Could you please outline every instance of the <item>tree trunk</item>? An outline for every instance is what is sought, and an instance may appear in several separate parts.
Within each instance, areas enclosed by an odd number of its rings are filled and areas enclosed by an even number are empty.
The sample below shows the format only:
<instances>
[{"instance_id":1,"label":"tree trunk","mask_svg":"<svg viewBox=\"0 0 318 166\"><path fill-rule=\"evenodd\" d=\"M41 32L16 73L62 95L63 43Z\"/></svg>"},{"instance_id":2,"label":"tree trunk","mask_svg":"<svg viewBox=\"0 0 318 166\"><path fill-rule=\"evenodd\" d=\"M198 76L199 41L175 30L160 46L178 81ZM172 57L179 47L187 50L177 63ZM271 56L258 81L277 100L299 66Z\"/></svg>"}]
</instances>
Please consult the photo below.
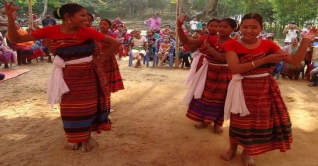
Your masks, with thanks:
<instances>
[{"instance_id":1,"label":"tree trunk","mask_svg":"<svg viewBox=\"0 0 318 166\"><path fill-rule=\"evenodd\" d=\"M43 11L40 17L44 17L45 15L46 12L47 14L48 4L48 0L43 0L43 2L44 6Z\"/></svg>"},{"instance_id":2,"label":"tree trunk","mask_svg":"<svg viewBox=\"0 0 318 166\"><path fill-rule=\"evenodd\" d=\"M198 19L196 20L200 20L201 18L210 17L208 18L216 17L218 16L217 9L217 5L219 0L210 0L209 2L203 10L193 15L192 15L190 11L191 11L191 3L190 5L189 0L181 0L181 12L182 14L186 14L186 21L189 21L193 19L194 17Z\"/></svg>"}]
</instances>

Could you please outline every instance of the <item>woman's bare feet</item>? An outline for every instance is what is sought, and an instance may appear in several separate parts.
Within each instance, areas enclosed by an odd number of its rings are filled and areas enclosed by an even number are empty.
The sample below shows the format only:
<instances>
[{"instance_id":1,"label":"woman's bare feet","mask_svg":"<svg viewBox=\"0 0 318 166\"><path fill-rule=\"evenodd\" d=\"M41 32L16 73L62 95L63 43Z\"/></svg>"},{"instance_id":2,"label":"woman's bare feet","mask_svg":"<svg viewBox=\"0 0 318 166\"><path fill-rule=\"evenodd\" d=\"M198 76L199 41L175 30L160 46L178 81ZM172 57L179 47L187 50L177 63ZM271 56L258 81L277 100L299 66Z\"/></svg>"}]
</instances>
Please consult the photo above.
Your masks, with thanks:
<instances>
[{"instance_id":1,"label":"woman's bare feet","mask_svg":"<svg viewBox=\"0 0 318 166\"><path fill-rule=\"evenodd\" d=\"M208 125L204 123L199 123L201 124L197 124L196 123L195 128L198 129L206 128Z\"/></svg>"},{"instance_id":2,"label":"woman's bare feet","mask_svg":"<svg viewBox=\"0 0 318 166\"><path fill-rule=\"evenodd\" d=\"M231 160L234 156L237 150L237 145L231 144L230 149L225 153L221 155L221 157L222 159L227 161Z\"/></svg>"},{"instance_id":3,"label":"woman's bare feet","mask_svg":"<svg viewBox=\"0 0 318 166\"><path fill-rule=\"evenodd\" d=\"M245 166L256 166L256 165L253 159L246 153L245 149L244 149L241 155L242 158L244 162Z\"/></svg>"},{"instance_id":4,"label":"woman's bare feet","mask_svg":"<svg viewBox=\"0 0 318 166\"><path fill-rule=\"evenodd\" d=\"M82 151L84 152L88 152L92 151L95 146L98 146L98 143L90 136L88 140L88 141L82 143Z\"/></svg>"},{"instance_id":5,"label":"woman's bare feet","mask_svg":"<svg viewBox=\"0 0 318 166\"><path fill-rule=\"evenodd\" d=\"M80 145L80 143L69 143L65 145L65 148L71 150L75 150L79 149Z\"/></svg>"},{"instance_id":6,"label":"woman's bare feet","mask_svg":"<svg viewBox=\"0 0 318 166\"><path fill-rule=\"evenodd\" d=\"M89 140L82 143L82 152L90 152L94 147L91 143L90 138Z\"/></svg>"},{"instance_id":7,"label":"woman's bare feet","mask_svg":"<svg viewBox=\"0 0 318 166\"><path fill-rule=\"evenodd\" d=\"M214 130L215 134L219 134L223 133L223 131L222 127L214 124Z\"/></svg>"}]
</instances>

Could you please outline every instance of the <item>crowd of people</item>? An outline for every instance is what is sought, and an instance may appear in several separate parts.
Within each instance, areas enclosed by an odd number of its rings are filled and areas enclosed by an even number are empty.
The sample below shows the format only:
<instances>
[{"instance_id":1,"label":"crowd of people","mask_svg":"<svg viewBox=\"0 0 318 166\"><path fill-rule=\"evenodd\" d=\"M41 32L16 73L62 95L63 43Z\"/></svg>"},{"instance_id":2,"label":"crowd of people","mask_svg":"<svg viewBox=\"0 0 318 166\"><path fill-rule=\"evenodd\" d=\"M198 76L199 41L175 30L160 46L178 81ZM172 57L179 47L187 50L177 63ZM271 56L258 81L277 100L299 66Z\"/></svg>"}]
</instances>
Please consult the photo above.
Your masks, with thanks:
<instances>
[{"instance_id":1,"label":"crowd of people","mask_svg":"<svg viewBox=\"0 0 318 166\"><path fill-rule=\"evenodd\" d=\"M243 16L240 25L233 18L211 19L206 25L201 19L199 23L195 17L190 23L190 33L184 24L185 16L177 20L176 31L171 31L171 25L165 25L161 30L161 20L156 13L149 19L144 22L150 26L146 36L142 36L139 28L127 33L126 27L118 16L114 21L95 17L82 6L74 3L65 4L53 12L55 18L63 21L58 25L48 12L42 22L43 28L34 29L29 32L23 31L15 21L18 8L4 0L4 10L7 30L5 34L11 43L24 46L28 44L33 45L31 42L43 40L43 46L54 55L53 68L48 85L47 95L48 105L59 104L68 149L75 150L81 148L83 152L92 151L95 140L90 136L92 132L100 133L111 129L111 122L109 116L111 109L110 94L125 89L118 66L117 61L131 53L136 62L136 67L140 67L142 58L149 53L155 53L158 49L159 65L163 64L173 49L176 32L180 38L181 46L179 56L187 67L191 66L186 84L190 85L183 102L188 107L186 116L197 123L194 127L198 129L209 127L213 122L213 130L217 135L223 132L222 126L225 120L230 120L229 135L229 149L220 157L228 162L235 155L238 146L244 147L241 156L246 166L255 166L254 160L250 157L274 150L286 151L290 149L293 138L291 130L291 122L287 108L283 100L277 83L272 75L276 65L282 62L288 66L283 66L282 75L288 75L293 66L299 66L303 60L313 39L317 34L317 28L308 27L306 32L301 34L301 42L293 36L290 41L292 43L283 49L273 42L274 34L268 34L265 39L259 36L263 28L263 19L258 13L250 13ZM318 62L316 54L312 59L315 73ZM298 70L292 73L294 78L300 75ZM192 53L192 59L189 63L189 57ZM116 61L115 54L119 54ZM160 41L160 45L156 45Z\"/></svg>"}]
</instances>

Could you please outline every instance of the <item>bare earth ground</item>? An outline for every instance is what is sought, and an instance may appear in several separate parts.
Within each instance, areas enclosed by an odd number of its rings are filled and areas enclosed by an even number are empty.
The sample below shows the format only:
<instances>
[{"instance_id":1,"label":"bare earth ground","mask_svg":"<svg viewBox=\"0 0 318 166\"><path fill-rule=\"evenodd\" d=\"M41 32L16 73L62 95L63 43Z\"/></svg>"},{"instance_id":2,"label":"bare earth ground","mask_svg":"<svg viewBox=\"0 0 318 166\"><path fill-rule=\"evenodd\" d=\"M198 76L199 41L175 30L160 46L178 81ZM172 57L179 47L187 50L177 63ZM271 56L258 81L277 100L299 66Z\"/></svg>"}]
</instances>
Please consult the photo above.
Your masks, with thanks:
<instances>
[{"instance_id":1,"label":"bare earth ground","mask_svg":"<svg viewBox=\"0 0 318 166\"><path fill-rule=\"evenodd\" d=\"M64 149L65 139L58 106L51 109L46 103L46 88L48 77L52 67L51 63L41 62L23 66L14 66L15 69L27 68L33 71L13 79L0 83L0 118L1 122L0 133L0 165L37 166L37 165L54 166L60 165L75 166L93 165L98 166L143 166L147 165L162 166L202 166L243 166L239 152L229 163L220 159L219 155L228 149L228 122L225 123L223 134L219 135L212 133L212 127L200 130L194 128L195 123L185 117L187 107L182 104L182 100L188 88L183 84L189 70L175 69L170 69L166 66L159 68L147 68L143 66L141 68L127 67L128 59L126 58L119 62L126 89L112 95L112 107L115 111L111 115L113 126L112 131L92 135L100 145L91 152L83 154L80 150L72 151ZM293 125L294 142L291 150L286 153L275 151L253 157L259 166L318 166L318 161L318 122L317 118L318 114L317 106L318 96L318 88L306 86L307 82L303 80L298 81L285 79L280 79L279 82L282 93L291 114Z\"/></svg>"}]
</instances>

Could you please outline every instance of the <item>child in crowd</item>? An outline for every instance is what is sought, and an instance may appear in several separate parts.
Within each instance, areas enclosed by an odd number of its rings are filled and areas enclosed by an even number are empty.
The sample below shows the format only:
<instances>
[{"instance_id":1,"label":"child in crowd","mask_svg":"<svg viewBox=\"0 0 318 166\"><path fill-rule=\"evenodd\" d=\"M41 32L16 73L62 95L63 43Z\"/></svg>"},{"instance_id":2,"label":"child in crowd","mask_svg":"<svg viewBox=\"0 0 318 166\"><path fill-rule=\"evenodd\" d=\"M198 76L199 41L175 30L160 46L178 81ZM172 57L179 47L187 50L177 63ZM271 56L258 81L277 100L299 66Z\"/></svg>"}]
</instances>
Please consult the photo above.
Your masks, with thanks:
<instances>
[{"instance_id":1,"label":"child in crowd","mask_svg":"<svg viewBox=\"0 0 318 166\"><path fill-rule=\"evenodd\" d=\"M151 31L153 32L155 38L158 39L160 38L160 35L157 29L155 28L154 27Z\"/></svg>"},{"instance_id":2,"label":"child in crowd","mask_svg":"<svg viewBox=\"0 0 318 166\"><path fill-rule=\"evenodd\" d=\"M155 51L155 46L156 38L154 37L154 33L150 30L147 31L147 35L146 37L148 42L148 46L149 50L148 55L150 59L153 59Z\"/></svg>"},{"instance_id":3,"label":"child in crowd","mask_svg":"<svg viewBox=\"0 0 318 166\"><path fill-rule=\"evenodd\" d=\"M160 44L159 50L158 52L158 56L160 61L159 62L159 66L162 66L164 61L168 57L170 50L172 46L170 42L169 44L170 39L169 36L165 36L167 35L163 36L164 42Z\"/></svg>"},{"instance_id":4,"label":"child in crowd","mask_svg":"<svg viewBox=\"0 0 318 166\"><path fill-rule=\"evenodd\" d=\"M190 65L189 58L191 54L190 50L188 46L183 44L184 43L180 43L179 59L179 64L180 66L181 62L184 62L185 66L185 68L190 68Z\"/></svg>"}]
</instances>

